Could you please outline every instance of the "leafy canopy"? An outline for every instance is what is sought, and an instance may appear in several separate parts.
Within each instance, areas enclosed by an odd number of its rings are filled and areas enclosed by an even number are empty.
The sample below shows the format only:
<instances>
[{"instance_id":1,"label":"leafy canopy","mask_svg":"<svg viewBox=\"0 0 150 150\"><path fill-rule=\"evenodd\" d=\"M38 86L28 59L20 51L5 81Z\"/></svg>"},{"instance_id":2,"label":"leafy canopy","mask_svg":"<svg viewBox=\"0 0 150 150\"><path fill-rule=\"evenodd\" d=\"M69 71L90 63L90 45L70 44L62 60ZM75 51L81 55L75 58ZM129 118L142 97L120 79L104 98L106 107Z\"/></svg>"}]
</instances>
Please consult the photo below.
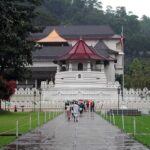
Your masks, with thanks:
<instances>
[{"instance_id":1,"label":"leafy canopy","mask_svg":"<svg viewBox=\"0 0 150 150\"><path fill-rule=\"evenodd\" d=\"M40 0L8 0L10 1L5 0L1 0L0 3L0 32L0 75L7 79L17 79L22 78L25 71L25 66L32 63L32 60L31 53L34 48L34 43L28 40L27 38L30 32L34 31L33 30L32 20L35 16L35 5L39 4Z\"/></svg>"}]
</instances>

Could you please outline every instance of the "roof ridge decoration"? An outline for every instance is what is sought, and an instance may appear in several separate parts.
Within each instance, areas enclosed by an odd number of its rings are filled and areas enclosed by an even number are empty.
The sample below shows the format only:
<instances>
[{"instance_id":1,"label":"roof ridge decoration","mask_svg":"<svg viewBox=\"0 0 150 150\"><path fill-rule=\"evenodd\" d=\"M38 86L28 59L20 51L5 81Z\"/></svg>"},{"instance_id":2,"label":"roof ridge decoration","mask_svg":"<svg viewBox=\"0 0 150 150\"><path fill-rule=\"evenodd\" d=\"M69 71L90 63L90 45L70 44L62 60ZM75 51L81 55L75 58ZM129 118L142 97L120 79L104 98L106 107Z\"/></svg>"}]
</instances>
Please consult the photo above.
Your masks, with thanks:
<instances>
[{"instance_id":1,"label":"roof ridge decoration","mask_svg":"<svg viewBox=\"0 0 150 150\"><path fill-rule=\"evenodd\" d=\"M80 39L66 54L59 58L59 60L109 60L102 55L98 54L94 51L86 44L84 40Z\"/></svg>"},{"instance_id":2,"label":"roof ridge decoration","mask_svg":"<svg viewBox=\"0 0 150 150\"><path fill-rule=\"evenodd\" d=\"M68 41L66 40L62 37L61 37L57 31L56 32L55 28L51 31L53 32L51 32L45 37L37 41L39 43L56 43L54 42L58 43L61 42L59 43L64 43Z\"/></svg>"}]
</instances>

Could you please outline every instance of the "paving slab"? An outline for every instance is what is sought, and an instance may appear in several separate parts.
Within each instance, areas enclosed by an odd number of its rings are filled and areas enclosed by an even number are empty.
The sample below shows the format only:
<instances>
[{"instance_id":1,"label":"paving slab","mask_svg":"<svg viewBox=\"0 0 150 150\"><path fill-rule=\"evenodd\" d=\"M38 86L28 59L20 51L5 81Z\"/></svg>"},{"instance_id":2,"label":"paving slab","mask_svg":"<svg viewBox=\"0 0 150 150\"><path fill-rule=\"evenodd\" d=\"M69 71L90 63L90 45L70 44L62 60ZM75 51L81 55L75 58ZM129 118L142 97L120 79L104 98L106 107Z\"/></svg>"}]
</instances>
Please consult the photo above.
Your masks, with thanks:
<instances>
[{"instance_id":1,"label":"paving slab","mask_svg":"<svg viewBox=\"0 0 150 150\"><path fill-rule=\"evenodd\" d=\"M61 115L43 126L31 132L20 137L15 141L4 148L4 150L149 150L141 144L132 139L127 135L126 134L121 132L121 130L109 123L99 116L97 114L93 113L85 112L82 117L79 117L79 122L74 122L72 118L71 121L67 121L65 114Z\"/></svg>"}]
</instances>

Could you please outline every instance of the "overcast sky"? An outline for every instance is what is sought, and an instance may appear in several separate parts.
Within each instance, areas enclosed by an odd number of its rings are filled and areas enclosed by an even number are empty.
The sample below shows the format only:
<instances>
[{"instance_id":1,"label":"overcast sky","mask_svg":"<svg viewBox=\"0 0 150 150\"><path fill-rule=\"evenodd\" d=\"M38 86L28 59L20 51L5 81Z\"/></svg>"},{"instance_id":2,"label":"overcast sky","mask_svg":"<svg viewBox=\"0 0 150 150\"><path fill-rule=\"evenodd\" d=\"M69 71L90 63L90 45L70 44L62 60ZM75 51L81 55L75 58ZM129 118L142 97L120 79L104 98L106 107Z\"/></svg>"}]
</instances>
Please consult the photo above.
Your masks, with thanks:
<instances>
[{"instance_id":1,"label":"overcast sky","mask_svg":"<svg viewBox=\"0 0 150 150\"><path fill-rule=\"evenodd\" d=\"M103 7L104 11L107 5L111 5L113 8L115 10L117 6L125 6L127 11L127 12L132 11L133 13L134 14L140 17L138 18L141 18L144 13L145 15L150 17L150 4L149 6L150 0L98 0L101 1L103 3Z\"/></svg>"}]
</instances>

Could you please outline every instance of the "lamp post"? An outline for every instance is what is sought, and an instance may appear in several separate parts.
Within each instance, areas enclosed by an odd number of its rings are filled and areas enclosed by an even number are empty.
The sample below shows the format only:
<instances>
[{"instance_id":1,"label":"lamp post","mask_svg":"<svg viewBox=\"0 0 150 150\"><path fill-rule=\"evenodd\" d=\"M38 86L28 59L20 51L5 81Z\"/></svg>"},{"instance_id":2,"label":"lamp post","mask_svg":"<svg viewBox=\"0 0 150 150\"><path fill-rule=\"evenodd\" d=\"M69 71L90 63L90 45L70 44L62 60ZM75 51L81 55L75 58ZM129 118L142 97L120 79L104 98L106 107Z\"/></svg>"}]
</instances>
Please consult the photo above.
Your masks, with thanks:
<instances>
[{"instance_id":1,"label":"lamp post","mask_svg":"<svg viewBox=\"0 0 150 150\"><path fill-rule=\"evenodd\" d=\"M42 92L40 87L39 91L40 97L40 113L41 111L41 92Z\"/></svg>"},{"instance_id":2,"label":"lamp post","mask_svg":"<svg viewBox=\"0 0 150 150\"><path fill-rule=\"evenodd\" d=\"M34 107L34 113L35 111L35 103L36 105L35 99L36 95L36 91L34 89L34 103L33 101Z\"/></svg>"},{"instance_id":3,"label":"lamp post","mask_svg":"<svg viewBox=\"0 0 150 150\"><path fill-rule=\"evenodd\" d=\"M120 103L119 97L120 93L120 89L121 91L120 87L120 85L117 89L118 95L118 107L117 111L118 109L117 114L118 114L119 109L120 105L119 107Z\"/></svg>"}]
</instances>

